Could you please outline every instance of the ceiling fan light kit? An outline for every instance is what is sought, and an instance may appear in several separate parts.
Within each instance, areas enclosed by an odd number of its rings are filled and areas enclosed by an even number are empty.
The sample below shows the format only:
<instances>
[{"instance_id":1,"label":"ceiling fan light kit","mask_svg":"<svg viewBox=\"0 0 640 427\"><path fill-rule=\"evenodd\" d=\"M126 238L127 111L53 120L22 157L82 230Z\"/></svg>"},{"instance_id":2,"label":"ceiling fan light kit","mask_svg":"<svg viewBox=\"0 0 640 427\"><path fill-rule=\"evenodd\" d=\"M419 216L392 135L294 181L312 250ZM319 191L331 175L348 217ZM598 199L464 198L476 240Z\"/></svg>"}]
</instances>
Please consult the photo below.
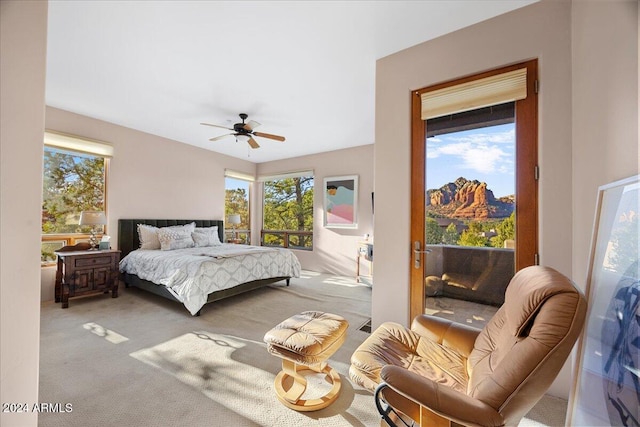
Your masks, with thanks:
<instances>
[{"instance_id":1,"label":"ceiling fan light kit","mask_svg":"<svg viewBox=\"0 0 640 427\"><path fill-rule=\"evenodd\" d=\"M286 139L282 136L259 132L254 132L254 129L261 125L259 124L261 123L251 120L245 124L245 120L249 117L244 113L240 113L239 116L243 122L234 124L232 129L226 126L224 126L206 123L200 123L204 125L221 128L233 131L233 133L218 136L208 139L213 142L228 136L235 136L237 142L247 142L251 148L259 148L259 145L253 137L260 137L282 142Z\"/></svg>"}]
</instances>

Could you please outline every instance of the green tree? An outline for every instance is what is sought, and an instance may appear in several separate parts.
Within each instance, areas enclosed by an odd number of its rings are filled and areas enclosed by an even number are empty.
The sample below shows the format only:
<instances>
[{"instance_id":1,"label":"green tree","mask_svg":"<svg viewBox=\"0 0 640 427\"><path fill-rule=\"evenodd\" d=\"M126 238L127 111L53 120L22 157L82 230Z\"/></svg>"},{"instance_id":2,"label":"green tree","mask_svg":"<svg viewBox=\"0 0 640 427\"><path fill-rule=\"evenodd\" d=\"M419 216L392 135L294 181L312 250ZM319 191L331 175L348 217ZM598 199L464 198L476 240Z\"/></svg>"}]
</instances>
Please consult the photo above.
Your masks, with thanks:
<instances>
[{"instance_id":1,"label":"green tree","mask_svg":"<svg viewBox=\"0 0 640 427\"><path fill-rule=\"evenodd\" d=\"M460 235L457 231L457 229L454 223L450 223L445 230L442 239L442 243L448 245L457 245L457 243L460 237Z\"/></svg>"},{"instance_id":2,"label":"green tree","mask_svg":"<svg viewBox=\"0 0 640 427\"><path fill-rule=\"evenodd\" d=\"M264 183L264 202L263 225L265 230L290 231L313 231L313 176L307 176L270 181ZM280 238L274 235L265 236L265 244L279 244ZM300 240L299 246L311 246L311 240L306 241Z\"/></svg>"},{"instance_id":3,"label":"green tree","mask_svg":"<svg viewBox=\"0 0 640 427\"><path fill-rule=\"evenodd\" d=\"M458 242L459 245L464 246L483 247L489 245L489 241L486 237L482 235L483 227L481 223L476 221L472 221L468 224L468 228L462 233Z\"/></svg>"},{"instance_id":4,"label":"green tree","mask_svg":"<svg viewBox=\"0 0 640 427\"><path fill-rule=\"evenodd\" d=\"M491 246L498 248L504 247L504 242L507 240L511 240L515 239L515 211L510 216L499 223L496 228L497 235L491 238Z\"/></svg>"},{"instance_id":5,"label":"green tree","mask_svg":"<svg viewBox=\"0 0 640 427\"><path fill-rule=\"evenodd\" d=\"M242 188L238 188L234 189L225 189L225 218L232 214L239 214L241 219L241 223L236 225L236 229L249 229L249 198L246 189Z\"/></svg>"},{"instance_id":6,"label":"green tree","mask_svg":"<svg viewBox=\"0 0 640 427\"><path fill-rule=\"evenodd\" d=\"M45 147L44 155L42 222L42 233L66 233L87 232L91 230L87 227L82 228L78 225L79 213L84 210L104 210L104 190L105 186L104 165L104 159L100 157L60 152Z\"/></svg>"},{"instance_id":7,"label":"green tree","mask_svg":"<svg viewBox=\"0 0 640 427\"><path fill-rule=\"evenodd\" d=\"M427 217L425 221L425 240L426 244L441 244L442 242L444 232L435 219Z\"/></svg>"}]
</instances>

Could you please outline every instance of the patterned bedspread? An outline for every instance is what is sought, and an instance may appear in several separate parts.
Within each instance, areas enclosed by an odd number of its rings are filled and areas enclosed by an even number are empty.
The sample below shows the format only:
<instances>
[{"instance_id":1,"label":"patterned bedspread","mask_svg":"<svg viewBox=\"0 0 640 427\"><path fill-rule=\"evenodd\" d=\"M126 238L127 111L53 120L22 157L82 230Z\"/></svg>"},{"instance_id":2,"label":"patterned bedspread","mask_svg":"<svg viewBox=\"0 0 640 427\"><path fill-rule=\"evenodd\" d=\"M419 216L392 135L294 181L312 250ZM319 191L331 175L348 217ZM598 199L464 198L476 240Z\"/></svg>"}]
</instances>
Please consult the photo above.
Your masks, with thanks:
<instances>
[{"instance_id":1,"label":"patterned bedspread","mask_svg":"<svg viewBox=\"0 0 640 427\"><path fill-rule=\"evenodd\" d=\"M120 263L120 271L136 275L142 279L166 286L173 295L194 315L206 303L208 294L215 291L231 288L245 282L276 277L300 277L300 263L294 253L288 249L228 244L218 246L182 249L169 251L137 249L122 259Z\"/></svg>"}]
</instances>

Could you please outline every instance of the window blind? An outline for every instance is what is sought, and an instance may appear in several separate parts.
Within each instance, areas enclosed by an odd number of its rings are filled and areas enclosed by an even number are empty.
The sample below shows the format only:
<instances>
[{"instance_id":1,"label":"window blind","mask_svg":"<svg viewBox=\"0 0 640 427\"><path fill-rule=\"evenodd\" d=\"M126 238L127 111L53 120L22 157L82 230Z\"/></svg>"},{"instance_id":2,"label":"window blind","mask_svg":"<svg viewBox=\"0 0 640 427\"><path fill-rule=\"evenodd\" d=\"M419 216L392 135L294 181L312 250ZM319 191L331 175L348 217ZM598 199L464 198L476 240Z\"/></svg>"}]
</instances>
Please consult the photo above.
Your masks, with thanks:
<instances>
[{"instance_id":1,"label":"window blind","mask_svg":"<svg viewBox=\"0 0 640 427\"><path fill-rule=\"evenodd\" d=\"M44 145L54 148L70 151L77 152L108 158L113 157L113 146L105 142L94 140L53 131L47 130L44 134Z\"/></svg>"},{"instance_id":2,"label":"window blind","mask_svg":"<svg viewBox=\"0 0 640 427\"><path fill-rule=\"evenodd\" d=\"M255 176L252 175L247 173L232 170L228 169L225 169L225 177L233 178L251 182L255 181Z\"/></svg>"},{"instance_id":3,"label":"window blind","mask_svg":"<svg viewBox=\"0 0 640 427\"><path fill-rule=\"evenodd\" d=\"M508 72L428 92L421 93L421 119L425 120L499 104L525 99L527 95L526 83L527 73L526 67Z\"/></svg>"},{"instance_id":4,"label":"window blind","mask_svg":"<svg viewBox=\"0 0 640 427\"><path fill-rule=\"evenodd\" d=\"M277 180L289 178L293 178L307 176L314 176L314 170L304 170L298 171L286 172L277 174L269 175L261 175L258 177L258 181L261 182Z\"/></svg>"}]
</instances>

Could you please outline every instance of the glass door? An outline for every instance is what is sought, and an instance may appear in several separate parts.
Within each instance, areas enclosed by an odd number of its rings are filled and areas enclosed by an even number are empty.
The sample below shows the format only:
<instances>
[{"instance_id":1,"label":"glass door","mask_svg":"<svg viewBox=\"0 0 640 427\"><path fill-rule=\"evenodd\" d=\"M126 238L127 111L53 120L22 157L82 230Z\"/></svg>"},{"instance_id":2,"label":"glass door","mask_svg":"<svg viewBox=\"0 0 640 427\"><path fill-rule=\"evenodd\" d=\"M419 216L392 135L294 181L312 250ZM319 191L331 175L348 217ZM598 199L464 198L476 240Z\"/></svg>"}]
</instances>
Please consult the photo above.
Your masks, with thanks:
<instances>
[{"instance_id":1,"label":"glass door","mask_svg":"<svg viewBox=\"0 0 640 427\"><path fill-rule=\"evenodd\" d=\"M535 95L536 60L415 91L413 99L412 138L412 214L411 317L425 311L425 298L446 297L459 301L469 301L495 307L502 305L506 287L516 270L537 263L537 99ZM477 86L498 76L508 75L514 70L523 70L525 90L520 99L425 118L424 93L444 90L447 95L459 87Z\"/></svg>"}]
</instances>

